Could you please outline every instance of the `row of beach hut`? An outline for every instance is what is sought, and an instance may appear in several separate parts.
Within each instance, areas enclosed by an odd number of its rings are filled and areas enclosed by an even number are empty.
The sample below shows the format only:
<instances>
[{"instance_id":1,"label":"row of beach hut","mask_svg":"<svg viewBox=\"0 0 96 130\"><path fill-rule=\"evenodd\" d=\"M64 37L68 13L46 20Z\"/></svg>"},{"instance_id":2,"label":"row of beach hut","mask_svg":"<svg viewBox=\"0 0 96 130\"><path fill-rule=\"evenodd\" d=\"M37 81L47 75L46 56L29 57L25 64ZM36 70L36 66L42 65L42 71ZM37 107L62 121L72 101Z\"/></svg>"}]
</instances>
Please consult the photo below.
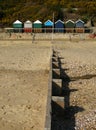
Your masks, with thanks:
<instances>
[{"instance_id":1,"label":"row of beach hut","mask_svg":"<svg viewBox=\"0 0 96 130\"><path fill-rule=\"evenodd\" d=\"M75 22L71 20L69 20L65 22L61 21L62 20L57 20L54 24L51 20L47 20L44 24L39 20L36 20L36 21L32 23L31 21L27 20L26 22L22 23L21 21L17 20L14 22L13 23L13 28L15 32L22 31L28 33L33 32L37 33L38 32L53 32L51 31L55 32L60 33L58 32L64 33L62 32L66 32L70 33L68 32L72 33L75 32L80 33L84 33L85 30L84 25L85 24L84 21L83 21L79 19L80 20L78 20Z\"/></svg>"}]
</instances>

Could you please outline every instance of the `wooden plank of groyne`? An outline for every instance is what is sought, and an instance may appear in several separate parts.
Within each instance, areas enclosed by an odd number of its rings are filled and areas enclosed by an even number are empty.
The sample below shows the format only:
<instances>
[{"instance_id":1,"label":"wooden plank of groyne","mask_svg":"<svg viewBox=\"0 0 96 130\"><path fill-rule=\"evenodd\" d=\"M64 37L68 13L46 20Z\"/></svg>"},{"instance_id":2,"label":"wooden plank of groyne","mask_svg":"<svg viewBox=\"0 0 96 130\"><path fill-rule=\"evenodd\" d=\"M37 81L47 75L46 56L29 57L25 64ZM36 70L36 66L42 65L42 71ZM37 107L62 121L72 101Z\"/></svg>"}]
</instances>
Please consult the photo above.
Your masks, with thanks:
<instances>
[{"instance_id":1,"label":"wooden plank of groyne","mask_svg":"<svg viewBox=\"0 0 96 130\"><path fill-rule=\"evenodd\" d=\"M59 69L59 63L57 62L52 62L52 68L55 69Z\"/></svg>"},{"instance_id":2,"label":"wooden plank of groyne","mask_svg":"<svg viewBox=\"0 0 96 130\"><path fill-rule=\"evenodd\" d=\"M52 120L53 118L52 123L54 121L55 117L53 116L56 116L59 120L61 116L62 118L64 114L64 106L65 108L64 103L64 97L60 98L62 97L56 97L58 98L52 97ZM59 129L58 128L58 130L59 130Z\"/></svg>"},{"instance_id":3,"label":"wooden plank of groyne","mask_svg":"<svg viewBox=\"0 0 96 130\"><path fill-rule=\"evenodd\" d=\"M63 109L64 109L64 97L56 96L52 96L52 102L53 102L59 106ZM53 108L51 109L54 109L54 105Z\"/></svg>"},{"instance_id":4,"label":"wooden plank of groyne","mask_svg":"<svg viewBox=\"0 0 96 130\"><path fill-rule=\"evenodd\" d=\"M58 53L53 53L53 57L58 57Z\"/></svg>"},{"instance_id":5,"label":"wooden plank of groyne","mask_svg":"<svg viewBox=\"0 0 96 130\"><path fill-rule=\"evenodd\" d=\"M60 69L52 69L52 78L55 79L60 79Z\"/></svg>"},{"instance_id":6,"label":"wooden plank of groyne","mask_svg":"<svg viewBox=\"0 0 96 130\"><path fill-rule=\"evenodd\" d=\"M57 101L64 102L64 97L56 96L52 96L52 101L59 102Z\"/></svg>"},{"instance_id":7,"label":"wooden plank of groyne","mask_svg":"<svg viewBox=\"0 0 96 130\"><path fill-rule=\"evenodd\" d=\"M52 62L57 62L58 61L58 57L52 57Z\"/></svg>"},{"instance_id":8,"label":"wooden plank of groyne","mask_svg":"<svg viewBox=\"0 0 96 130\"><path fill-rule=\"evenodd\" d=\"M60 96L62 93L62 80L60 79L52 79L52 96Z\"/></svg>"},{"instance_id":9,"label":"wooden plank of groyne","mask_svg":"<svg viewBox=\"0 0 96 130\"><path fill-rule=\"evenodd\" d=\"M48 89L47 102L46 108L46 112L45 125L44 130L51 130L51 106L52 92L52 57L50 60L50 67L49 78Z\"/></svg>"}]
</instances>

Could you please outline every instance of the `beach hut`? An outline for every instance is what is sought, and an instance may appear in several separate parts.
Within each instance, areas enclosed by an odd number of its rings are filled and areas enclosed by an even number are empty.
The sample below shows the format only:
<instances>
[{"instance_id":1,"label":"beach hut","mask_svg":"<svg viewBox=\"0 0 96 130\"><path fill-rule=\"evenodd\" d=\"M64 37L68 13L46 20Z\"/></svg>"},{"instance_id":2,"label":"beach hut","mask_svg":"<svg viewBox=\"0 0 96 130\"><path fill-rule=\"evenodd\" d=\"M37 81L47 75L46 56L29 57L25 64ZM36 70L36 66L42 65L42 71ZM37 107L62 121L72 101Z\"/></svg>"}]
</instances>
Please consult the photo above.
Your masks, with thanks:
<instances>
[{"instance_id":1,"label":"beach hut","mask_svg":"<svg viewBox=\"0 0 96 130\"><path fill-rule=\"evenodd\" d=\"M32 22L28 20L24 23L24 32L29 33L33 32L32 31Z\"/></svg>"},{"instance_id":2,"label":"beach hut","mask_svg":"<svg viewBox=\"0 0 96 130\"><path fill-rule=\"evenodd\" d=\"M47 20L44 24L45 32L52 32L52 29L54 25L52 21L51 20Z\"/></svg>"},{"instance_id":3,"label":"beach hut","mask_svg":"<svg viewBox=\"0 0 96 130\"><path fill-rule=\"evenodd\" d=\"M38 20L36 20L33 24L34 31L35 33L39 33L42 32L42 22Z\"/></svg>"},{"instance_id":4,"label":"beach hut","mask_svg":"<svg viewBox=\"0 0 96 130\"><path fill-rule=\"evenodd\" d=\"M14 32L22 32L23 28L22 30L23 26L23 23L21 21L17 20L14 22L13 23Z\"/></svg>"},{"instance_id":5,"label":"beach hut","mask_svg":"<svg viewBox=\"0 0 96 130\"><path fill-rule=\"evenodd\" d=\"M66 21L65 25L65 29L67 33L73 33L74 31L75 24L74 21L70 20Z\"/></svg>"},{"instance_id":6,"label":"beach hut","mask_svg":"<svg viewBox=\"0 0 96 130\"><path fill-rule=\"evenodd\" d=\"M61 32L59 33L64 32L64 22L60 20L57 20L55 23L55 32L57 33Z\"/></svg>"},{"instance_id":7,"label":"beach hut","mask_svg":"<svg viewBox=\"0 0 96 130\"><path fill-rule=\"evenodd\" d=\"M78 19L75 23L75 29L76 33L84 33L84 29L85 31L84 26L84 21L83 21L79 19L79 21Z\"/></svg>"}]
</instances>

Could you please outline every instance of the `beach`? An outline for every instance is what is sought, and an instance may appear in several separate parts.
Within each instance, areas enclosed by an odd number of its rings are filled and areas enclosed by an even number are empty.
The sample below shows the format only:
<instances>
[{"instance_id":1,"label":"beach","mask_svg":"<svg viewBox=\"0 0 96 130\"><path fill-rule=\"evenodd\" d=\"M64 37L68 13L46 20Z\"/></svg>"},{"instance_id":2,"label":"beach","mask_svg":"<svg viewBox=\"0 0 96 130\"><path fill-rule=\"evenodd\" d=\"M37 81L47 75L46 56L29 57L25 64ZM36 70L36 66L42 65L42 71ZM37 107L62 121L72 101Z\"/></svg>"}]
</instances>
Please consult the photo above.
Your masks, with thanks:
<instances>
[{"instance_id":1,"label":"beach","mask_svg":"<svg viewBox=\"0 0 96 130\"><path fill-rule=\"evenodd\" d=\"M62 78L66 77L71 80L66 80L67 84L65 87L65 91L66 89L70 90L68 97L68 106L72 111L71 118L68 120L64 118L65 123L67 121L64 126L64 128L73 128L77 130L95 130L96 128L96 70L96 41L80 40L82 41L60 41L56 40L50 41L39 41L39 40L32 42L31 40L27 41L22 40L18 41L14 40L5 41L0 39L0 130L43 130L44 128L46 112L47 97L48 91L49 74L50 66L50 60L52 53L52 48L58 52L58 56L62 58L60 59L61 63L61 69L62 67L61 76Z\"/></svg>"}]
</instances>

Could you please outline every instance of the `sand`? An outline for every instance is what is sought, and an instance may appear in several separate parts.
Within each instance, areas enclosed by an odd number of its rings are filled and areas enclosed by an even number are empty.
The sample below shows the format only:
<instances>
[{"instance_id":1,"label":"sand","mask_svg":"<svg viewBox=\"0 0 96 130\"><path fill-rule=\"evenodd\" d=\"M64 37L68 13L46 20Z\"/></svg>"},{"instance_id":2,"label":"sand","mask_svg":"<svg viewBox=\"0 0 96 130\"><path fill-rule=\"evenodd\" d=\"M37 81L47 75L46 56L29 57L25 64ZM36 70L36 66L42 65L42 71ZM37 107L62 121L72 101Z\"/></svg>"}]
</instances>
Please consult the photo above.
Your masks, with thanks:
<instances>
[{"instance_id":1,"label":"sand","mask_svg":"<svg viewBox=\"0 0 96 130\"><path fill-rule=\"evenodd\" d=\"M43 130L44 128L45 120L46 108L47 94L48 90L49 70L49 65L51 50L51 44L47 42L47 45L39 42L35 45L30 42L21 41L15 42L5 41L0 41L0 130Z\"/></svg>"}]
</instances>

